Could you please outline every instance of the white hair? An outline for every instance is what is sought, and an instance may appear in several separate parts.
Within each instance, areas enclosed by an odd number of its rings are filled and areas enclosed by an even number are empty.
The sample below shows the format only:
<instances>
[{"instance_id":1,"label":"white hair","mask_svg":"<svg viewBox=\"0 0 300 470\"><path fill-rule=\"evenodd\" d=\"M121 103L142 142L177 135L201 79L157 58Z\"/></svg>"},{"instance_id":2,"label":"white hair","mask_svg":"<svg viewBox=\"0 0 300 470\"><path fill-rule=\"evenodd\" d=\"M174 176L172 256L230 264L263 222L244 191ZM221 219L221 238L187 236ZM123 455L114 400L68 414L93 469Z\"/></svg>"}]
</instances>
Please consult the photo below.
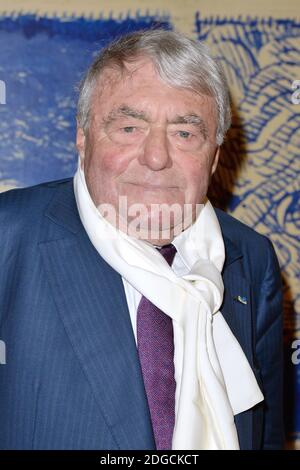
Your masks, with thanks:
<instances>
[{"instance_id":1,"label":"white hair","mask_svg":"<svg viewBox=\"0 0 300 470\"><path fill-rule=\"evenodd\" d=\"M92 93L104 69L117 66L123 71L125 62L133 62L140 57L149 57L162 80L171 86L189 89L197 93L201 93L213 97L217 108L218 116L218 123L216 135L216 145L221 145L225 135L231 124L231 113L228 87L222 67L218 60L211 56L206 45L199 41L192 40L180 33L158 29L132 33L118 39L102 49L88 70L79 87L78 111L77 116L79 126L85 131L88 129Z\"/></svg>"}]
</instances>

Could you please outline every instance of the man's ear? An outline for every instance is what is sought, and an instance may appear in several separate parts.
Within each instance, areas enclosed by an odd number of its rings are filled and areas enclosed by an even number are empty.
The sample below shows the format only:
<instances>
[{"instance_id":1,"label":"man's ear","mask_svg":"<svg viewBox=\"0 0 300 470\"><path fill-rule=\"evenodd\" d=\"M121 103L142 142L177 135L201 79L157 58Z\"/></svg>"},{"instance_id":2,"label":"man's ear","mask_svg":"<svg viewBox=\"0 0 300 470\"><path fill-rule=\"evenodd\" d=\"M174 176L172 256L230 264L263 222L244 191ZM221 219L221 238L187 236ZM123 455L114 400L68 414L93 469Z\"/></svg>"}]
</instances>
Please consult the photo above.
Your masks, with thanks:
<instances>
[{"instance_id":1,"label":"man's ear","mask_svg":"<svg viewBox=\"0 0 300 470\"><path fill-rule=\"evenodd\" d=\"M83 130L77 123L76 141L76 145L80 158L81 167L83 168L83 163L85 154L85 150L86 138Z\"/></svg>"},{"instance_id":2,"label":"man's ear","mask_svg":"<svg viewBox=\"0 0 300 470\"><path fill-rule=\"evenodd\" d=\"M220 151L220 146L218 146L215 153L213 160L211 171L211 175L209 176L212 176L215 172L219 161Z\"/></svg>"}]
</instances>

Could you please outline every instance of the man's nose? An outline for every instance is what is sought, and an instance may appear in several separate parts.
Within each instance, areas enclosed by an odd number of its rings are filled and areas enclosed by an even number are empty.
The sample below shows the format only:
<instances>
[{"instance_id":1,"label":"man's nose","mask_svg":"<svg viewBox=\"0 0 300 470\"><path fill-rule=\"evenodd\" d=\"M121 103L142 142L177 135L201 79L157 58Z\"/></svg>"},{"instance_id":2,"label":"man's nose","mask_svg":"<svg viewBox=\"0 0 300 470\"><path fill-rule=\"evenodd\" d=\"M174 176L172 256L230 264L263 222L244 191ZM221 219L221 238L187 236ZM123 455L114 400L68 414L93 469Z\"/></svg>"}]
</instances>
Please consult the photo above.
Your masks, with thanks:
<instances>
[{"instance_id":1,"label":"man's nose","mask_svg":"<svg viewBox=\"0 0 300 470\"><path fill-rule=\"evenodd\" d=\"M151 170L156 171L171 167L172 163L169 151L167 137L165 131L162 129L152 129L147 136L139 159L142 165L147 165Z\"/></svg>"}]
</instances>

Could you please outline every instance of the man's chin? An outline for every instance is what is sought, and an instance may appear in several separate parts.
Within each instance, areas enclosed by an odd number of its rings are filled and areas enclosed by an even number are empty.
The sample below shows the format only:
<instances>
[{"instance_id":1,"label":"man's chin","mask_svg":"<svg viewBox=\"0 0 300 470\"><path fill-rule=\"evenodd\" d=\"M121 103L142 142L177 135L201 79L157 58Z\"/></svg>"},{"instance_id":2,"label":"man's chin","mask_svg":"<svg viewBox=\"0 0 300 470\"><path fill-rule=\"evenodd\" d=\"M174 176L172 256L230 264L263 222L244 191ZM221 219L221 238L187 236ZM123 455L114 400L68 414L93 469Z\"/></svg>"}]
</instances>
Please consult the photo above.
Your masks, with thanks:
<instances>
[{"instance_id":1,"label":"man's chin","mask_svg":"<svg viewBox=\"0 0 300 470\"><path fill-rule=\"evenodd\" d=\"M119 204L118 208L110 204L103 204L98 206L98 209L107 221L114 226L131 237L147 241L157 245L163 245L168 243L192 224L195 219L195 207L191 204L184 204L174 203L171 205L165 203L160 205L153 205L135 204L131 205L127 204L126 196L119 199Z\"/></svg>"}]
</instances>

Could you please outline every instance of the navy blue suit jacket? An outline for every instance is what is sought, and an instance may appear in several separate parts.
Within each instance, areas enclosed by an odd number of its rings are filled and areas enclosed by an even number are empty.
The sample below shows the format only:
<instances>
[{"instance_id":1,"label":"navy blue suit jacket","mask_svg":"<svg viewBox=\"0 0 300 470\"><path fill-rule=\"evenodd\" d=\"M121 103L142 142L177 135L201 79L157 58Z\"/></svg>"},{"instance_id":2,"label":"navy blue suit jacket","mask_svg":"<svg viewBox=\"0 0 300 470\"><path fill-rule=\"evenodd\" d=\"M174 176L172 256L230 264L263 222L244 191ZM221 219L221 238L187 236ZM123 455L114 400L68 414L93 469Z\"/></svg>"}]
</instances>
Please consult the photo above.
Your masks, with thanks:
<instances>
[{"instance_id":1,"label":"navy blue suit jacket","mask_svg":"<svg viewBox=\"0 0 300 470\"><path fill-rule=\"evenodd\" d=\"M91 243L80 221L75 201L72 180L68 179L44 184L30 188L10 191L0 195L0 339L6 343L6 364L0 364L0 449L155 449L153 434L133 332L121 277L99 255ZM281 286L277 260L270 241L221 211L217 211L226 247L226 261L223 272L225 295L221 311L241 345L255 373L266 400L254 408L235 416L241 449L274 449L282 446L282 341ZM247 305L235 300L238 295L247 297Z\"/></svg>"}]
</instances>

